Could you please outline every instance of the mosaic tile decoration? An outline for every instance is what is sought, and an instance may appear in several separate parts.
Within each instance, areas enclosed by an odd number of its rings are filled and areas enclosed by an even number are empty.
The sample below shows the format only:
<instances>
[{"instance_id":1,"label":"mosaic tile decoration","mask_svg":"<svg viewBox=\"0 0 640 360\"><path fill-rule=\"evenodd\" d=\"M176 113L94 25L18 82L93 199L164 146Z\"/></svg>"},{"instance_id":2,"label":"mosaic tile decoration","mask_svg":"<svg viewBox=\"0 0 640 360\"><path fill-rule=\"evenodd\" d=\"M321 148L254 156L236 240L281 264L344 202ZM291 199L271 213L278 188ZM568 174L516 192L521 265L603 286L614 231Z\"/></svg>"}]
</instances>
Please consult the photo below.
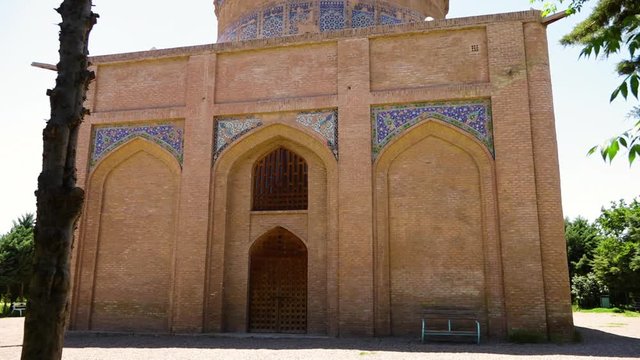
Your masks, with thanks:
<instances>
[{"instance_id":1,"label":"mosaic tile decoration","mask_svg":"<svg viewBox=\"0 0 640 360\"><path fill-rule=\"evenodd\" d=\"M183 158L183 151L184 131L181 126L174 124L155 124L153 125L126 125L120 126L98 127L94 128L91 158L91 166L94 166L99 160L119 146L132 139L137 137L141 137L156 143L174 155L181 165Z\"/></svg>"},{"instance_id":2,"label":"mosaic tile decoration","mask_svg":"<svg viewBox=\"0 0 640 360\"><path fill-rule=\"evenodd\" d=\"M277 6L268 9L263 13L262 32L262 36L266 38L279 37L283 35L284 31L284 6Z\"/></svg>"},{"instance_id":3,"label":"mosaic tile decoration","mask_svg":"<svg viewBox=\"0 0 640 360\"><path fill-rule=\"evenodd\" d=\"M371 114L373 126L372 153L374 161L386 145L393 139L414 125L428 118L434 118L446 122L472 134L486 146L492 154L494 154L492 126L491 105L489 100L478 100L476 101L432 103L419 103L391 106L384 106L372 107Z\"/></svg>"},{"instance_id":4,"label":"mosaic tile decoration","mask_svg":"<svg viewBox=\"0 0 640 360\"><path fill-rule=\"evenodd\" d=\"M325 111L303 112L298 114L296 118L296 122L311 129L323 137L327 145L337 159L339 155L338 150L338 114L337 110L328 110L330 111Z\"/></svg>"},{"instance_id":5,"label":"mosaic tile decoration","mask_svg":"<svg viewBox=\"0 0 640 360\"><path fill-rule=\"evenodd\" d=\"M374 5L370 4L356 4L352 10L351 23L351 27L356 28L375 26L375 9Z\"/></svg>"},{"instance_id":6,"label":"mosaic tile decoration","mask_svg":"<svg viewBox=\"0 0 640 360\"><path fill-rule=\"evenodd\" d=\"M380 25L387 25L423 21L425 16L411 9L399 7L380 0L282 0L284 1L260 8L226 27L219 36L218 42L225 42L240 41L263 38L270 38L296 34L308 31L323 32L349 28L359 28ZM221 6L230 0L218 0L215 6Z\"/></svg>"},{"instance_id":7,"label":"mosaic tile decoration","mask_svg":"<svg viewBox=\"0 0 640 360\"><path fill-rule=\"evenodd\" d=\"M319 25L320 32L324 32L333 30L337 30L345 28L345 15L346 5L343 0L333 1L321 0L319 6L320 10Z\"/></svg>"},{"instance_id":8,"label":"mosaic tile decoration","mask_svg":"<svg viewBox=\"0 0 640 360\"><path fill-rule=\"evenodd\" d=\"M213 157L215 161L226 148L240 137L263 124L259 118L253 117L248 117L244 118L221 118L216 121L214 137L214 153Z\"/></svg>"}]
</instances>

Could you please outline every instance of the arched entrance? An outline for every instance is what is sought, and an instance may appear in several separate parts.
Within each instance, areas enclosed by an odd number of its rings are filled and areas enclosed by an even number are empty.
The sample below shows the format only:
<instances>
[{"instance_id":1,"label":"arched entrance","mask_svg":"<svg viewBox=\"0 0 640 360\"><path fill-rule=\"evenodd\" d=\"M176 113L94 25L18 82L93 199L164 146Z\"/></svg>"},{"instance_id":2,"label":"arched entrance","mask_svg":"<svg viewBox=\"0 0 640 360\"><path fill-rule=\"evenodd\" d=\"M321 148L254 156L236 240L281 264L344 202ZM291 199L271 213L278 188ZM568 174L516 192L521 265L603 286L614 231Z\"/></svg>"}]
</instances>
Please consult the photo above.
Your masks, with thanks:
<instances>
[{"instance_id":1,"label":"arched entrance","mask_svg":"<svg viewBox=\"0 0 640 360\"><path fill-rule=\"evenodd\" d=\"M258 239L252 246L250 250L250 280L248 306L249 310L249 317L248 330L252 332L282 333L307 333L307 249L302 241L286 229L279 227L270 231Z\"/></svg>"}]
</instances>

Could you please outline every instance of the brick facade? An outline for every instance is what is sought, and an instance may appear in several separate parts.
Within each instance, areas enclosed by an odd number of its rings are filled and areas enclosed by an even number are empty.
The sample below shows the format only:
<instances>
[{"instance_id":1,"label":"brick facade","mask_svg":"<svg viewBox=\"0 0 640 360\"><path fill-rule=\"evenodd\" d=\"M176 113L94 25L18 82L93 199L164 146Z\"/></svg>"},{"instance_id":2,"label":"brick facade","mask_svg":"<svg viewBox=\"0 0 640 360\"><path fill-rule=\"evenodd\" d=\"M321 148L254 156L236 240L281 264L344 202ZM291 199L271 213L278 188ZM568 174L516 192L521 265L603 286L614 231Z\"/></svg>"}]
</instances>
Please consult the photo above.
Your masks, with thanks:
<instances>
[{"instance_id":1,"label":"brick facade","mask_svg":"<svg viewBox=\"0 0 640 360\"><path fill-rule=\"evenodd\" d=\"M82 125L78 159L79 181L88 191L74 255L74 283L71 314L71 329L187 333L248 331L250 274L249 253L253 243L274 229L283 228L305 244L307 252L307 333L337 336L417 335L422 306L456 306L472 308L479 312L484 334L501 339L513 331L535 332L550 337L570 337L572 326L554 122L545 30L537 11L340 30L331 32L96 57L92 59L97 77L90 89L87 105L93 112ZM281 146L304 158L308 166L308 206L306 210L252 211L252 168L258 160Z\"/></svg>"}]
</instances>

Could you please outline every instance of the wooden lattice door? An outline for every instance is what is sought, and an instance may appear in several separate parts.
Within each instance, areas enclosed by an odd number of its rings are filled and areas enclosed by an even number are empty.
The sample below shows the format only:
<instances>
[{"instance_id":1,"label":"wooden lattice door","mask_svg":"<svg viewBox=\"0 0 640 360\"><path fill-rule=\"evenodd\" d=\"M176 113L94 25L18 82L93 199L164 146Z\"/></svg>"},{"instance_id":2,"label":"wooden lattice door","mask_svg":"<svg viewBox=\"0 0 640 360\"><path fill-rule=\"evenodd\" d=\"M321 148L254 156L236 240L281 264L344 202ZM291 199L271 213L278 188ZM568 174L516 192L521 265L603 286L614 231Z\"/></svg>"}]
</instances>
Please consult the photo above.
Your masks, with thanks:
<instances>
[{"instance_id":1,"label":"wooden lattice door","mask_svg":"<svg viewBox=\"0 0 640 360\"><path fill-rule=\"evenodd\" d=\"M307 325L307 251L303 243L294 235L283 229L276 229L260 239L252 246L250 264L249 324L249 332L300 333L306 333Z\"/></svg>"}]
</instances>

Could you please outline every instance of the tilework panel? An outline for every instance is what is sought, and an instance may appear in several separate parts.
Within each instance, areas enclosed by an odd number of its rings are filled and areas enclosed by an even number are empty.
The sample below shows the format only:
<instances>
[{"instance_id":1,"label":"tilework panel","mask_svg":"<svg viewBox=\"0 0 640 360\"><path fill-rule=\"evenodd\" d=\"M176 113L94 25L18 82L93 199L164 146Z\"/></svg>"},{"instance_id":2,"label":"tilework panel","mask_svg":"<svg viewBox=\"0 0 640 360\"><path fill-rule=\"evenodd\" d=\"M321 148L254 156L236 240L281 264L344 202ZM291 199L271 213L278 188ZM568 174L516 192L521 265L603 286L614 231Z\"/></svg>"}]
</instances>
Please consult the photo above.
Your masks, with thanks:
<instances>
[{"instance_id":1,"label":"tilework panel","mask_svg":"<svg viewBox=\"0 0 640 360\"><path fill-rule=\"evenodd\" d=\"M299 32L316 31L322 32L348 28L358 28L379 25L397 24L424 20L424 15L413 10L396 6L383 1L369 0L284 0L276 4L272 4L256 10L241 19L221 30L218 42L240 41L261 38L267 38L298 34ZM224 2L219 0L216 4L220 6Z\"/></svg>"},{"instance_id":2,"label":"tilework panel","mask_svg":"<svg viewBox=\"0 0 640 360\"><path fill-rule=\"evenodd\" d=\"M383 106L373 107L371 111L373 126L373 137L372 152L374 161L385 146L396 137L412 126L428 118L434 118L448 123L470 133L483 143L493 155L493 139L492 128L491 105L489 100L479 100L476 101L433 103L419 103L390 106Z\"/></svg>"},{"instance_id":3,"label":"tilework panel","mask_svg":"<svg viewBox=\"0 0 640 360\"><path fill-rule=\"evenodd\" d=\"M214 137L214 162L226 148L241 136L262 125L262 121L258 118L254 117L248 117L244 118L221 118L216 121Z\"/></svg>"},{"instance_id":4,"label":"tilework panel","mask_svg":"<svg viewBox=\"0 0 640 360\"><path fill-rule=\"evenodd\" d=\"M324 0L320 2L319 7L320 9L319 26L321 32L341 29L345 28L345 2L342 0L334 1Z\"/></svg>"},{"instance_id":5,"label":"tilework panel","mask_svg":"<svg viewBox=\"0 0 640 360\"><path fill-rule=\"evenodd\" d=\"M237 33L239 40L246 40L253 39L257 38L258 34L258 14L252 14L240 20Z\"/></svg>"},{"instance_id":6,"label":"tilework panel","mask_svg":"<svg viewBox=\"0 0 640 360\"><path fill-rule=\"evenodd\" d=\"M325 111L303 112L297 115L296 120L301 125L309 128L323 137L327 145L337 159L339 155L338 150L338 114L337 110Z\"/></svg>"},{"instance_id":7,"label":"tilework panel","mask_svg":"<svg viewBox=\"0 0 640 360\"><path fill-rule=\"evenodd\" d=\"M351 23L351 27L355 28L366 27L372 26L376 24L375 19L375 8L373 4L356 4L352 10Z\"/></svg>"},{"instance_id":8,"label":"tilework panel","mask_svg":"<svg viewBox=\"0 0 640 360\"><path fill-rule=\"evenodd\" d=\"M183 157L183 144L184 132L181 126L174 124L155 124L151 125L133 125L119 126L97 127L93 129L93 137L91 159L91 166L95 165L99 160L119 146L132 139L137 137L141 137L154 142L161 146L173 154L180 163L182 163Z\"/></svg>"},{"instance_id":9,"label":"tilework panel","mask_svg":"<svg viewBox=\"0 0 640 360\"><path fill-rule=\"evenodd\" d=\"M277 6L268 9L264 11L263 15L262 30L262 36L266 38L275 37L279 37L283 35L284 31L284 6Z\"/></svg>"}]
</instances>

